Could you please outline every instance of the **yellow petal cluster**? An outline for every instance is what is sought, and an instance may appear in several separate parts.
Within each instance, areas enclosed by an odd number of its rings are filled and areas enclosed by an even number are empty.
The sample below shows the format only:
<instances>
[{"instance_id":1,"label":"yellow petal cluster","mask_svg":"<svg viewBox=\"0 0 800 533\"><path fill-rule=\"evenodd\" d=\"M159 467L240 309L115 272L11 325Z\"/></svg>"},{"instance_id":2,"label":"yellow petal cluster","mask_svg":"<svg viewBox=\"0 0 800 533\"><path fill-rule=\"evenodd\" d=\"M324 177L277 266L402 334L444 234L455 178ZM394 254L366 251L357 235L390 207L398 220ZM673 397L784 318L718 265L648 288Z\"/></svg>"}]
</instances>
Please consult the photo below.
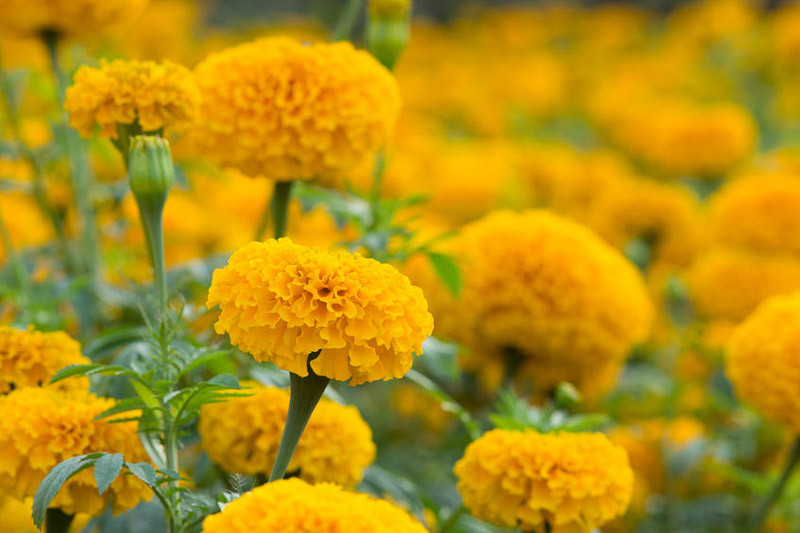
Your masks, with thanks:
<instances>
[{"instance_id":1,"label":"yellow petal cluster","mask_svg":"<svg viewBox=\"0 0 800 533\"><path fill-rule=\"evenodd\" d=\"M67 366L77 364L88 364L92 361L82 356L79 343L63 332L43 333L32 329L22 330L4 326L0 328L0 395L19 388L32 387L40 387L48 384L50 380L58 371ZM87 378L62 380L53 386L60 389L87 389L89 383Z\"/></svg>"},{"instance_id":2,"label":"yellow petal cluster","mask_svg":"<svg viewBox=\"0 0 800 533\"><path fill-rule=\"evenodd\" d=\"M467 447L464 457L456 463L454 471L458 479L458 489L466 505L475 517L493 523L510 527L518 526L522 531L562 533L587 533L624 514L631 500L634 478L626 451L621 447L613 444L602 434L580 433L541 434L533 430L513 431L495 429L488 432Z\"/></svg>"},{"instance_id":3,"label":"yellow petal cluster","mask_svg":"<svg viewBox=\"0 0 800 533\"><path fill-rule=\"evenodd\" d=\"M111 423L107 420L95 420L98 415L114 405L114 400L101 398L84 391L63 392L45 388L25 388L14 391L0 399L0 449L4 450L0 458L0 490L14 497L21 498L33 496L45 475L57 464L72 457L93 452L122 453L127 462L147 461L147 455L140 443L135 422ZM151 493L146 485L133 476L121 476L114 481L107 492L100 496L90 468L68 480L50 504L69 514L80 513L101 514L111 502L115 513L131 509L142 501L150 499Z\"/></svg>"},{"instance_id":4,"label":"yellow petal cluster","mask_svg":"<svg viewBox=\"0 0 800 533\"><path fill-rule=\"evenodd\" d=\"M600 384L599 375L612 378L603 380L603 387L611 384L617 369L635 343L645 339L652 321L653 309L640 274L623 256L582 225L544 210L532 210L521 213L496 212L468 226L454 239L450 250L460 263L464 278L462 294L456 301L434 280L420 278L437 322L437 334L462 343L470 350L464 363L482 376L489 366L516 357L518 375L527 377L538 392L546 392L560 381L569 381L588 390Z\"/></svg>"},{"instance_id":5,"label":"yellow petal cluster","mask_svg":"<svg viewBox=\"0 0 800 533\"><path fill-rule=\"evenodd\" d=\"M425 533L425 528L405 511L385 501L375 499L363 494L347 492L334 484L326 483L311 485L297 478L291 478L262 485L226 506L221 513L207 517L203 524L203 533L242 533L279 531L285 533Z\"/></svg>"},{"instance_id":6,"label":"yellow petal cluster","mask_svg":"<svg viewBox=\"0 0 800 533\"><path fill-rule=\"evenodd\" d=\"M150 0L3 0L0 6L2 13L0 20L0 27L16 32L37 34L44 31L53 31L61 35L74 36L94 36L99 33L109 32L131 23L143 12Z\"/></svg>"},{"instance_id":7,"label":"yellow petal cluster","mask_svg":"<svg viewBox=\"0 0 800 533\"><path fill-rule=\"evenodd\" d=\"M365 156L376 151L384 145L392 132L400 109L399 91L393 76L366 52L355 50L349 42L307 45L287 37L274 37L243 44L210 56L195 69L204 98L202 126L194 138L199 152L224 166L234 167L250 177L261 176L280 181L319 178L338 175L357 166Z\"/></svg>"},{"instance_id":8,"label":"yellow petal cluster","mask_svg":"<svg viewBox=\"0 0 800 533\"><path fill-rule=\"evenodd\" d=\"M249 392L255 392L251 396L232 399L222 403L203 405L198 427L202 446L212 460L229 472L253 475L260 473L269 474L276 457L288 411L289 401L288 391L272 387L265 387L252 383ZM324 399L315 408L288 467L288 471L309 483L330 482L347 487L353 487L361 481L364 469L375 459L375 447L370 429L354 406L346 406Z\"/></svg>"},{"instance_id":9,"label":"yellow petal cluster","mask_svg":"<svg viewBox=\"0 0 800 533\"><path fill-rule=\"evenodd\" d=\"M355 385L370 381L400 378L411 368L414 356L422 353L422 343L433 330L433 321L421 290L393 267L362 256L341 251L334 252L297 245L287 238L262 242L252 242L237 250L230 258L227 266L214 272L207 303L209 307L219 305L221 312L214 329L221 334L228 333L232 343L259 361L271 361L281 368L302 376L307 376L309 364L316 374ZM318 351L319 355L310 362L309 355Z\"/></svg>"},{"instance_id":10,"label":"yellow petal cluster","mask_svg":"<svg viewBox=\"0 0 800 533\"><path fill-rule=\"evenodd\" d=\"M166 60L162 62L127 60L118 59L110 62L103 62L98 68L83 66L76 72L73 85L67 89L64 107L70 116L70 125L86 137L93 135L96 126L100 127L100 137L117 138L117 124L127 125L138 122L143 132L153 132L165 128L171 130L185 126L195 120L200 107L201 95L191 71L180 65Z\"/></svg>"},{"instance_id":11,"label":"yellow petal cluster","mask_svg":"<svg viewBox=\"0 0 800 533\"><path fill-rule=\"evenodd\" d=\"M795 432L800 431L800 412L796 409L800 398L800 367L797 363L797 348L800 344L800 293L796 292L771 298L762 304L743 322L735 328L728 341L725 350L726 373L740 399L754 407L770 419L786 424Z\"/></svg>"},{"instance_id":12,"label":"yellow petal cluster","mask_svg":"<svg viewBox=\"0 0 800 533\"><path fill-rule=\"evenodd\" d=\"M757 175L730 182L713 195L709 206L711 227L717 241L724 244L743 247L758 252L777 252L800 253L800 234L797 230L800 225L800 176L772 174L774 175Z\"/></svg>"}]
</instances>

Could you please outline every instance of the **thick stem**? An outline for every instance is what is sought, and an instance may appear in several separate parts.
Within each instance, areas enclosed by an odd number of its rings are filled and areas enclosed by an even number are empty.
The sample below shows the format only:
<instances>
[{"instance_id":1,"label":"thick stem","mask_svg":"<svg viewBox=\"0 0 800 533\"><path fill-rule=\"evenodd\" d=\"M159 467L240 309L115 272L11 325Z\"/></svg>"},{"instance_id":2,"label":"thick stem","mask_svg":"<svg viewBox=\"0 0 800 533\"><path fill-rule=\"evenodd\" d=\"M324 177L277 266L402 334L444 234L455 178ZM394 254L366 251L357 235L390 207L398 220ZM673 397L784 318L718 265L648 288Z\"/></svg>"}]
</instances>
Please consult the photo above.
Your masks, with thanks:
<instances>
[{"instance_id":1,"label":"thick stem","mask_svg":"<svg viewBox=\"0 0 800 533\"><path fill-rule=\"evenodd\" d=\"M263 240L267 230L272 213L272 200L274 196L274 192L268 192L270 195L265 203L256 231L254 240L259 241Z\"/></svg>"},{"instance_id":2,"label":"thick stem","mask_svg":"<svg viewBox=\"0 0 800 533\"><path fill-rule=\"evenodd\" d=\"M283 478L293 454L314 409L318 403L330 381L327 377L319 376L314 373L310 366L311 357L309 356L308 374L305 378L293 373L290 374L290 401L287 419L277 456L269 480L271 482Z\"/></svg>"},{"instance_id":3,"label":"thick stem","mask_svg":"<svg viewBox=\"0 0 800 533\"><path fill-rule=\"evenodd\" d=\"M274 237L277 239L286 235L288 208L293 182L291 181L275 182L274 190L271 202L271 208L274 230Z\"/></svg>"},{"instance_id":4,"label":"thick stem","mask_svg":"<svg viewBox=\"0 0 800 533\"><path fill-rule=\"evenodd\" d=\"M349 38L352 32L362 7L364 0L348 0L339 16L332 34L332 41L341 41Z\"/></svg>"},{"instance_id":5,"label":"thick stem","mask_svg":"<svg viewBox=\"0 0 800 533\"><path fill-rule=\"evenodd\" d=\"M44 533L64 533L68 532L75 515L68 514L57 508L48 508L46 512Z\"/></svg>"},{"instance_id":6,"label":"thick stem","mask_svg":"<svg viewBox=\"0 0 800 533\"><path fill-rule=\"evenodd\" d=\"M781 475L764 500L759 506L750 521L747 531L753 533L761 531L772 506L779 499L795 468L800 460L800 437L798 437L793 444Z\"/></svg>"},{"instance_id":7,"label":"thick stem","mask_svg":"<svg viewBox=\"0 0 800 533\"><path fill-rule=\"evenodd\" d=\"M140 215L145 235L149 255L154 271L154 282L157 296L159 316L162 322L166 319L168 300L167 283L162 224L163 203L159 205L142 200L139 204Z\"/></svg>"}]
</instances>

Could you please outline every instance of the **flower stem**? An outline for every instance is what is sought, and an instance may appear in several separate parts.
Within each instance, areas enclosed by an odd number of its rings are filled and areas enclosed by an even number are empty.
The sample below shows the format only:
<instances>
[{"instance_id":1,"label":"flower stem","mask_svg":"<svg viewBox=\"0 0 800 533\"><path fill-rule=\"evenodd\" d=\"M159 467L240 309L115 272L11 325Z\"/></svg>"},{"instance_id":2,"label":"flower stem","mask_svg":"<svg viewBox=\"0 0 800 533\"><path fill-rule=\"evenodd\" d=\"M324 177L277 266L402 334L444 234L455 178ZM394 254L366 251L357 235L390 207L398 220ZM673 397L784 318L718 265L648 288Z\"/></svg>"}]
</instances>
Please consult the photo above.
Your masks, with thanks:
<instances>
[{"instance_id":1,"label":"flower stem","mask_svg":"<svg viewBox=\"0 0 800 533\"><path fill-rule=\"evenodd\" d=\"M771 489L765 499L759 506L750 521L747 531L753 533L761 531L772 506L780 497L795 468L800 460L800 436L794 442L790 451L789 456L779 479Z\"/></svg>"},{"instance_id":2,"label":"flower stem","mask_svg":"<svg viewBox=\"0 0 800 533\"><path fill-rule=\"evenodd\" d=\"M154 273L159 315L162 322L166 319L168 300L167 284L162 223L163 207L147 206L145 201L139 205L141 219L144 230L149 255L154 269Z\"/></svg>"},{"instance_id":3,"label":"flower stem","mask_svg":"<svg viewBox=\"0 0 800 533\"><path fill-rule=\"evenodd\" d=\"M462 504L461 506L451 512L448 516L445 522L437 529L437 533L448 533L455 528L461 516L466 513L467 509L465 505Z\"/></svg>"},{"instance_id":4,"label":"flower stem","mask_svg":"<svg viewBox=\"0 0 800 533\"><path fill-rule=\"evenodd\" d=\"M347 1L337 20L332 36L334 42L348 39L352 33L364 0L347 0Z\"/></svg>"},{"instance_id":5,"label":"flower stem","mask_svg":"<svg viewBox=\"0 0 800 533\"><path fill-rule=\"evenodd\" d=\"M276 239L283 237L286 233L288 208L293 182L291 181L276 182L271 202L271 207L274 229L274 235Z\"/></svg>"},{"instance_id":6,"label":"flower stem","mask_svg":"<svg viewBox=\"0 0 800 533\"><path fill-rule=\"evenodd\" d=\"M46 512L44 533L67 533L74 518L74 515L68 514L57 508L48 508Z\"/></svg>"},{"instance_id":7,"label":"flower stem","mask_svg":"<svg viewBox=\"0 0 800 533\"><path fill-rule=\"evenodd\" d=\"M312 413L318 403L330 381L327 377L316 375L310 367L311 356L309 356L308 376L302 377L294 373L290 373L290 403L287 418L277 456L268 482L282 479L286 472L288 465Z\"/></svg>"}]
</instances>

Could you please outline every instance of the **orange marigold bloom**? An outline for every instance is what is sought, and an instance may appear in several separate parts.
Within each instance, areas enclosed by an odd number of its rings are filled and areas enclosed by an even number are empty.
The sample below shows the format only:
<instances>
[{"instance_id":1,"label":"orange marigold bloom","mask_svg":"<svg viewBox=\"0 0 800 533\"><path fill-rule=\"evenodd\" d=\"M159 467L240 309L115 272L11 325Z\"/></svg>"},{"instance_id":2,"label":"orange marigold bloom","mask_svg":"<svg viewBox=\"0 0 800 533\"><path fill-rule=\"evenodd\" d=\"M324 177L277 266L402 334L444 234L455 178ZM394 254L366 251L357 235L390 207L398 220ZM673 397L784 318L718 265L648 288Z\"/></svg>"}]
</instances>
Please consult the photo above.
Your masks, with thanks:
<instances>
[{"instance_id":1,"label":"orange marigold bloom","mask_svg":"<svg viewBox=\"0 0 800 533\"><path fill-rule=\"evenodd\" d=\"M221 312L215 327L219 334L228 333L232 343L259 361L271 361L281 368L302 376L307 376L309 363L315 374L355 385L370 381L401 378L412 366L414 354L422 354L422 343L433 330L433 320L422 292L392 266L355 254L328 251L296 245L288 238L263 242L251 242L233 253L226 267L215 270L208 297L208 307L219 305ZM309 355L316 352L320 354L309 362Z\"/></svg>"},{"instance_id":2,"label":"orange marigold bloom","mask_svg":"<svg viewBox=\"0 0 800 533\"><path fill-rule=\"evenodd\" d=\"M562 533L587 533L624 514L631 500L634 478L626 452L622 447L612 444L605 435L588 433L541 434L533 430L513 431L495 429L488 432L468 446L462 459L457 462L454 469L458 480L458 489L471 513L477 518L508 527L519 526L523 531Z\"/></svg>"},{"instance_id":3,"label":"orange marigold bloom","mask_svg":"<svg viewBox=\"0 0 800 533\"><path fill-rule=\"evenodd\" d=\"M355 50L349 42L307 45L287 37L264 38L212 55L196 67L197 78L204 95L203 120L194 137L199 152L225 166L234 167L250 177L261 176L280 181L335 176L352 169L367 155L376 151L385 144L393 129L400 109L399 91L392 75L366 52Z\"/></svg>"},{"instance_id":4,"label":"orange marigold bloom","mask_svg":"<svg viewBox=\"0 0 800 533\"><path fill-rule=\"evenodd\" d=\"M227 471L252 475L260 473L269 474L275 461L289 407L289 392L281 389L251 383L253 396L234 398L221 403L203 405L198 429L202 439L202 446L211 459ZM375 458L375 449L370 428L361 417L358 409L352 406L343 406L324 398L315 408L289 464L288 471L311 483L326 481L347 487L355 487L362 479L364 470Z\"/></svg>"},{"instance_id":5,"label":"orange marigold bloom","mask_svg":"<svg viewBox=\"0 0 800 533\"><path fill-rule=\"evenodd\" d=\"M58 371L67 366L77 364L87 364L92 362L81 354L79 343L63 332L42 333L32 329L20 330L9 327L0 327L0 395L15 389L29 387L40 387L48 384L50 380ZM88 389L88 378L62 380L53 386L60 389Z\"/></svg>"},{"instance_id":6,"label":"orange marigold bloom","mask_svg":"<svg viewBox=\"0 0 800 533\"><path fill-rule=\"evenodd\" d=\"M134 21L144 10L149 0L1 0L0 5L3 14L0 18L0 26L17 32L28 33L40 33L44 31L53 31L61 35L74 36L93 36L99 33L112 31Z\"/></svg>"}]
</instances>

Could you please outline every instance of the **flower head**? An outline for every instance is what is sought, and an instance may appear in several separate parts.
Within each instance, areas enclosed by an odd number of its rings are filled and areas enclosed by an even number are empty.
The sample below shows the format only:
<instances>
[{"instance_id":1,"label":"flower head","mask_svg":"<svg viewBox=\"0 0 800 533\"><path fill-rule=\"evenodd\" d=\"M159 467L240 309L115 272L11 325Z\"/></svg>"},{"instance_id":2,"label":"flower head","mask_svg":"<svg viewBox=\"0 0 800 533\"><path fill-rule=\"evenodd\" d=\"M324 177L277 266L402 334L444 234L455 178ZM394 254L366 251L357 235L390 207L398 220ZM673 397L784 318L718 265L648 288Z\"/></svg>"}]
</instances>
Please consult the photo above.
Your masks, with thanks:
<instances>
[{"instance_id":1,"label":"flower head","mask_svg":"<svg viewBox=\"0 0 800 533\"><path fill-rule=\"evenodd\" d=\"M99 68L83 66L76 72L73 85L67 89L64 107L70 115L70 125L87 137L92 135L96 126L100 127L101 137L117 138L117 125L130 125L137 122L144 132L181 128L194 120L200 105L201 97L191 72L183 66L167 61L160 63L149 61L115 60L103 63Z\"/></svg>"},{"instance_id":2,"label":"flower head","mask_svg":"<svg viewBox=\"0 0 800 533\"><path fill-rule=\"evenodd\" d=\"M519 431L491 430L468 446L462 459L455 464L458 487L465 504L477 518L504 526L518 526L525 531L564 533L588 533L614 518L624 514L631 500L634 478L625 449L613 444L602 434L576 433L540 434L533 430Z\"/></svg>"},{"instance_id":3,"label":"flower head","mask_svg":"<svg viewBox=\"0 0 800 533\"><path fill-rule=\"evenodd\" d=\"M40 387L48 384L51 378L64 367L75 364L87 364L91 361L82 355L79 343L63 332L42 333L32 329L20 330L9 327L0 327L0 394L24 387ZM60 389L88 389L88 379L68 379L59 382L53 386Z\"/></svg>"},{"instance_id":4,"label":"flower head","mask_svg":"<svg viewBox=\"0 0 800 533\"><path fill-rule=\"evenodd\" d=\"M114 30L125 24L134 22L148 4L148 0L3 0L2 5L3 15L0 19L0 26L20 33L38 33L50 31L69 36L89 36Z\"/></svg>"},{"instance_id":5,"label":"flower head","mask_svg":"<svg viewBox=\"0 0 800 533\"><path fill-rule=\"evenodd\" d=\"M199 426L203 449L208 453L209 457L227 471L252 475L260 473L269 474L276 458L289 407L289 394L285 390L253 384L253 396L235 398L225 402L203 405ZM297 477L312 483L325 481L352 488L363 478L363 471L375 458L375 449L371 431L355 407L340 405L324 399L316 407L296 449L288 468L288 472L297 472Z\"/></svg>"},{"instance_id":6,"label":"flower head","mask_svg":"<svg viewBox=\"0 0 800 533\"><path fill-rule=\"evenodd\" d=\"M136 462L148 460L139 439L135 422L112 423L107 420L96 420L98 415L114 405L114 400L100 398L86 392L63 392L45 388L25 388L14 391L0 399L0 447L4 451L0 460L0 487L5 493L18 498L33 496L43 478L57 464L66 459L92 452L121 452L127 461ZM119 476L101 497L98 492L91 470L85 470L67 481L52 501L51 506L70 514L84 512L94 515L101 514L110 502L115 512L122 512L151 497L150 488L133 476Z\"/></svg>"},{"instance_id":7,"label":"flower head","mask_svg":"<svg viewBox=\"0 0 800 533\"><path fill-rule=\"evenodd\" d=\"M800 343L800 293L777 296L764 302L733 331L726 346L726 373L733 385L736 393L743 401L752 405L769 418L787 425L794 431L800 430L800 414L796 408L800 399L800 368L797 364L797 347Z\"/></svg>"},{"instance_id":8,"label":"flower head","mask_svg":"<svg viewBox=\"0 0 800 533\"><path fill-rule=\"evenodd\" d=\"M632 264L588 229L572 221L545 211L533 210L522 213L497 212L469 225L454 239L450 250L460 263L464 278L462 294L455 300L434 280L422 283L437 321L437 333L466 345L470 352L463 362L484 377L491 375L490 367L515 359L517 375L529 378L538 392L546 392L561 381L571 381L584 390L611 385L617 369L635 343L643 340L649 331L653 310L641 277Z\"/></svg>"},{"instance_id":9,"label":"flower head","mask_svg":"<svg viewBox=\"0 0 800 533\"><path fill-rule=\"evenodd\" d=\"M366 52L356 50L347 42L307 45L289 38L279 37L262 39L212 55L196 68L197 78L204 95L203 123L194 138L199 150L224 166L234 167L250 177L261 176L281 181L333 176L354 168L367 155L376 151L385 144L393 129L400 107L399 91L392 75Z\"/></svg>"},{"instance_id":10,"label":"flower head","mask_svg":"<svg viewBox=\"0 0 800 533\"><path fill-rule=\"evenodd\" d=\"M247 533L257 531L280 531L284 533L343 533L347 532L380 533L390 530L394 533L424 533L425 529L405 511L387 502L375 499L363 494L346 492L334 484L326 483L311 485L297 478L292 478L262 485L226 506L221 513L207 517L203 524L203 533Z\"/></svg>"},{"instance_id":11,"label":"flower head","mask_svg":"<svg viewBox=\"0 0 800 533\"><path fill-rule=\"evenodd\" d=\"M422 354L422 343L434 327L423 293L392 266L354 254L306 248L284 239L252 242L237 250L230 258L227 266L214 272L208 298L208 307L219 305L221 312L215 327L218 334L228 333L233 344L260 361L271 361L281 368L302 376L308 375L308 364L317 375L337 380L349 380L354 385L370 381L400 378L411 368L414 354Z\"/></svg>"}]
</instances>

